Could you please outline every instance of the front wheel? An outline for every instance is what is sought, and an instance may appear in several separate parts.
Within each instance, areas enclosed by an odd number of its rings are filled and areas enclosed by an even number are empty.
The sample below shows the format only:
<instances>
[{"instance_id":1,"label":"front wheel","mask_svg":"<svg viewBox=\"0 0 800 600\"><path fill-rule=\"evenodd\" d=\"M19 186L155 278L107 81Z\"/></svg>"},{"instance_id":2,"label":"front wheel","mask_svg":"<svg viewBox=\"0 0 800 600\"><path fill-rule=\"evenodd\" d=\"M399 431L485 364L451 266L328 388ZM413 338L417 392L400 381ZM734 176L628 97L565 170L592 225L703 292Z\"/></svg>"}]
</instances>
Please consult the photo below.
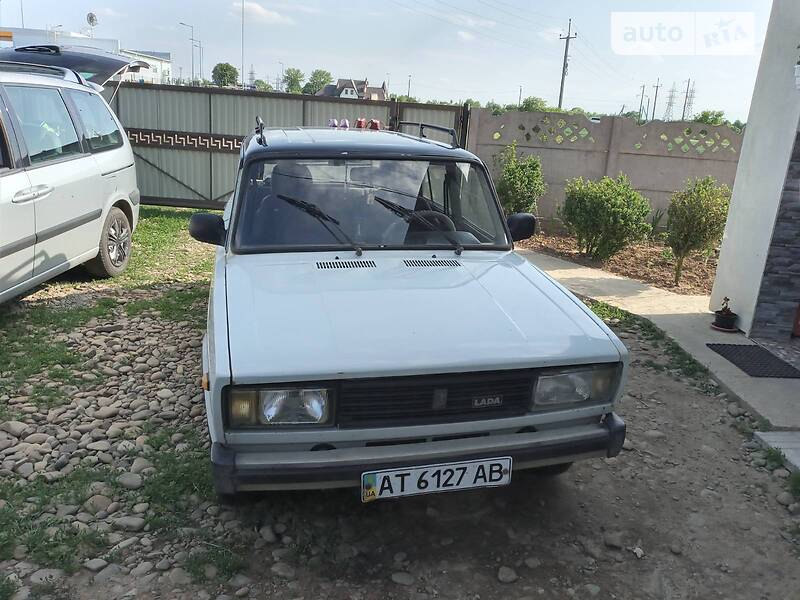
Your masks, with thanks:
<instances>
[{"instance_id":1,"label":"front wheel","mask_svg":"<svg viewBox=\"0 0 800 600\"><path fill-rule=\"evenodd\" d=\"M127 266L130 258L131 246L131 225L123 210L112 206L106 218L101 236L98 255L86 264L86 268L92 275L102 278L108 278L116 276L123 272Z\"/></svg>"}]
</instances>

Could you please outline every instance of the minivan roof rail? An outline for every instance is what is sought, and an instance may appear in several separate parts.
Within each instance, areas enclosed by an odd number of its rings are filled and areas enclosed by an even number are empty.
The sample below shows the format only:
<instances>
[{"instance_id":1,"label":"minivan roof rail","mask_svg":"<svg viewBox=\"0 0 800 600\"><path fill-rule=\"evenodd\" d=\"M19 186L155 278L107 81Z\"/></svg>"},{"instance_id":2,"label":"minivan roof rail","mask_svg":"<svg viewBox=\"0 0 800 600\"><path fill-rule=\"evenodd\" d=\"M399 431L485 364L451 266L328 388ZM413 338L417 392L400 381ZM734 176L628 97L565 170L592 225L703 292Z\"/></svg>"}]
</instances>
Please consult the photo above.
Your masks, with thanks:
<instances>
[{"instance_id":1,"label":"minivan roof rail","mask_svg":"<svg viewBox=\"0 0 800 600\"><path fill-rule=\"evenodd\" d=\"M56 77L77 83L82 85L89 86L88 82L76 71L63 67L52 66L29 63L9 61L0 61L0 71L22 73L46 76L52 77Z\"/></svg>"},{"instance_id":2,"label":"minivan roof rail","mask_svg":"<svg viewBox=\"0 0 800 600\"><path fill-rule=\"evenodd\" d=\"M428 139L424 132L426 129L431 129L449 134L452 138L451 145L454 149L460 147L457 134L454 128L447 127L438 125L419 122L401 121L397 123L396 131L399 132L401 127L408 126L418 127L418 137L424 139Z\"/></svg>"}]
</instances>

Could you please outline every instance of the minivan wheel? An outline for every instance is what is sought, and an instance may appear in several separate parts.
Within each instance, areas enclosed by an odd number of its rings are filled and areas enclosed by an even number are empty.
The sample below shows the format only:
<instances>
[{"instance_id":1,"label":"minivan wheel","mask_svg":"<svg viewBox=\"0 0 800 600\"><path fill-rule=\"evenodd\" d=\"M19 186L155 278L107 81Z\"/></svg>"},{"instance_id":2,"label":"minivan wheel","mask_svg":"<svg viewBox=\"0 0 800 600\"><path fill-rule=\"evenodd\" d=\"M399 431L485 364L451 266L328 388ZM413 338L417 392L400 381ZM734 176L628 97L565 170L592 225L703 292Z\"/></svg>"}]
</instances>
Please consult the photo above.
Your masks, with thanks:
<instances>
[{"instance_id":1,"label":"minivan wheel","mask_svg":"<svg viewBox=\"0 0 800 600\"><path fill-rule=\"evenodd\" d=\"M117 207L111 207L103 227L99 247L99 252L97 256L85 264L86 268L92 275L102 278L109 278L118 275L124 271L129 262L131 250L131 226L125 213Z\"/></svg>"}]
</instances>

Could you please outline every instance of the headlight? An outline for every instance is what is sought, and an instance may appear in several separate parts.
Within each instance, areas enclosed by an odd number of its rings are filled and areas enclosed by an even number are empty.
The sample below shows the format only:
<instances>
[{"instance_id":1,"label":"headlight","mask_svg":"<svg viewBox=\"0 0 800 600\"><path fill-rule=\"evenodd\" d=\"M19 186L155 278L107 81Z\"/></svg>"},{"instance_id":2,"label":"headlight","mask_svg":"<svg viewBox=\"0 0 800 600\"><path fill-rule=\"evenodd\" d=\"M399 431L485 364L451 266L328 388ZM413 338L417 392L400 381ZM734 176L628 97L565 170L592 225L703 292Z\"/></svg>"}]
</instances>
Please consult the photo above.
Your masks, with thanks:
<instances>
[{"instance_id":1,"label":"headlight","mask_svg":"<svg viewBox=\"0 0 800 600\"><path fill-rule=\"evenodd\" d=\"M228 394L228 410L229 424L233 427L267 425L327 425L331 416L330 406L331 390L324 388L289 388L285 389L233 389Z\"/></svg>"},{"instance_id":2,"label":"headlight","mask_svg":"<svg viewBox=\"0 0 800 600\"><path fill-rule=\"evenodd\" d=\"M534 390L532 408L557 405L580 403L606 403L611 401L616 390L620 369L619 364L584 367L547 373L538 376Z\"/></svg>"}]
</instances>

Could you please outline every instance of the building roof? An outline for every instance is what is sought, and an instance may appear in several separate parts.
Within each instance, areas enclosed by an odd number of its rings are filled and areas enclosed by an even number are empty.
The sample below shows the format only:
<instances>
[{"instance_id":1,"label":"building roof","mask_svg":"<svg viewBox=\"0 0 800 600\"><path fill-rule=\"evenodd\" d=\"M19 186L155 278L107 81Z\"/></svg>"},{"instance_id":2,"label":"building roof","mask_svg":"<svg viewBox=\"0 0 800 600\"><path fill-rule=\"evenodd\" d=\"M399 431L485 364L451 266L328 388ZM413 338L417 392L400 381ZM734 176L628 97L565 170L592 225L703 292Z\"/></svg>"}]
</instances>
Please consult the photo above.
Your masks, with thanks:
<instances>
[{"instance_id":1,"label":"building roof","mask_svg":"<svg viewBox=\"0 0 800 600\"><path fill-rule=\"evenodd\" d=\"M328 84L315 94L321 96L340 96L343 89L354 89L356 93L359 97L369 99L373 93L378 95L378 100L386 100L386 95L385 82L380 86L370 86L367 79L361 80L357 80L349 78L339 78L335 84Z\"/></svg>"},{"instance_id":2,"label":"building roof","mask_svg":"<svg viewBox=\"0 0 800 600\"><path fill-rule=\"evenodd\" d=\"M171 61L171 53L169 52L156 51L144 50L138 50L126 49L121 51L144 56L158 59L164 61Z\"/></svg>"},{"instance_id":3,"label":"building roof","mask_svg":"<svg viewBox=\"0 0 800 600\"><path fill-rule=\"evenodd\" d=\"M449 145L432 140L385 130L318 128L273 128L264 130L267 145L263 146L251 135L245 142L244 153L247 158L254 157L269 158L281 154L295 156L319 157L332 156L340 157L344 154L355 157L416 158L432 158L473 161L478 159L473 154L461 148L454 148Z\"/></svg>"}]
</instances>

